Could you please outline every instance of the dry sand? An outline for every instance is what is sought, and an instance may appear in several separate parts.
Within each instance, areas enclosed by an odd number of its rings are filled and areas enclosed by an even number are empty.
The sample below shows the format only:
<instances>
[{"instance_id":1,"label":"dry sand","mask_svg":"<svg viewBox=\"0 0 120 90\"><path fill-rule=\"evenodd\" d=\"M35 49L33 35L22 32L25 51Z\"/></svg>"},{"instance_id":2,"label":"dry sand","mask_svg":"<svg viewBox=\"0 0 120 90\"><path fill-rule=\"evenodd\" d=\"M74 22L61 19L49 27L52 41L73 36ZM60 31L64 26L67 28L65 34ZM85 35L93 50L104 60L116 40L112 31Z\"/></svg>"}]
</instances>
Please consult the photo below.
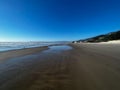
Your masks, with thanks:
<instances>
[{"instance_id":1,"label":"dry sand","mask_svg":"<svg viewBox=\"0 0 120 90\"><path fill-rule=\"evenodd\" d=\"M112 41L105 42L101 42L101 43L106 44L120 44L120 40L110 40Z\"/></svg>"},{"instance_id":2,"label":"dry sand","mask_svg":"<svg viewBox=\"0 0 120 90\"><path fill-rule=\"evenodd\" d=\"M91 44L71 44L70 46L74 48L71 50L66 50L68 51L61 50L59 53L58 50L51 50L49 49L42 52L38 52L39 50L36 51L36 54L34 50L30 50L31 53L27 53L30 52L25 50L24 52L28 52L22 56L21 54L17 56L17 52L20 50L16 50L15 53L13 51L9 51L10 54L14 54L13 59L12 56L6 60L5 56L9 55L8 52L4 52L3 56L1 52L0 57L5 58L3 61L1 58L2 62L0 64L0 90L120 90L120 44ZM32 51L33 51L34 54L32 54Z\"/></svg>"},{"instance_id":3,"label":"dry sand","mask_svg":"<svg viewBox=\"0 0 120 90\"><path fill-rule=\"evenodd\" d=\"M73 50L73 55L75 61L76 59L76 69L73 69L77 71L73 71L76 78L76 81L75 79L77 89L75 90L120 90L120 44L87 44L76 44L72 46L76 49ZM73 68L75 68L74 65Z\"/></svg>"}]
</instances>

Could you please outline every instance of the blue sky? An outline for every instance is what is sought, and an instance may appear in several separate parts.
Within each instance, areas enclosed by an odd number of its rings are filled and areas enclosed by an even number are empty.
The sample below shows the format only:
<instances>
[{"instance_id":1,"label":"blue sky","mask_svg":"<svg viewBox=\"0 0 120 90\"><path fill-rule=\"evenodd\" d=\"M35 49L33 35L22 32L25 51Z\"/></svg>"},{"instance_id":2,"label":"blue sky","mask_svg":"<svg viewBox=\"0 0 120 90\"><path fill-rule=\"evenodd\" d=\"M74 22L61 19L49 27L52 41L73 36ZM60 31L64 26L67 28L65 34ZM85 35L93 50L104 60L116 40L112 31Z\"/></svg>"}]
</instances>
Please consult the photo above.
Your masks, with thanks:
<instances>
[{"instance_id":1,"label":"blue sky","mask_svg":"<svg viewBox=\"0 0 120 90\"><path fill-rule=\"evenodd\" d=\"M73 40L77 40L90 37L109 32L115 31L120 29L120 0L0 0L0 41L64 41L69 40L67 41Z\"/></svg>"}]
</instances>

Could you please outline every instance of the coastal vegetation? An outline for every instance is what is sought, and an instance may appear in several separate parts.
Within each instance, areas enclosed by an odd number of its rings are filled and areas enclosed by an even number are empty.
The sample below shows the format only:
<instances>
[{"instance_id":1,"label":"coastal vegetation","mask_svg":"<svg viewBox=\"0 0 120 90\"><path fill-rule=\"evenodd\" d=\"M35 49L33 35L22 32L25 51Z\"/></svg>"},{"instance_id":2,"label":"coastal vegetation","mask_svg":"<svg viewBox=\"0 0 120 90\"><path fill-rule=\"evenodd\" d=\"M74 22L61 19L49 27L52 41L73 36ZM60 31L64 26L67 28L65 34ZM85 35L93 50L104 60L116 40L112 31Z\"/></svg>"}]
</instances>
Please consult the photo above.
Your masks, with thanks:
<instances>
[{"instance_id":1,"label":"coastal vegetation","mask_svg":"<svg viewBox=\"0 0 120 90\"><path fill-rule=\"evenodd\" d=\"M78 42L105 42L113 40L119 40L120 38L120 30L118 31L109 33L101 35L96 36L94 37L81 40L75 41Z\"/></svg>"}]
</instances>

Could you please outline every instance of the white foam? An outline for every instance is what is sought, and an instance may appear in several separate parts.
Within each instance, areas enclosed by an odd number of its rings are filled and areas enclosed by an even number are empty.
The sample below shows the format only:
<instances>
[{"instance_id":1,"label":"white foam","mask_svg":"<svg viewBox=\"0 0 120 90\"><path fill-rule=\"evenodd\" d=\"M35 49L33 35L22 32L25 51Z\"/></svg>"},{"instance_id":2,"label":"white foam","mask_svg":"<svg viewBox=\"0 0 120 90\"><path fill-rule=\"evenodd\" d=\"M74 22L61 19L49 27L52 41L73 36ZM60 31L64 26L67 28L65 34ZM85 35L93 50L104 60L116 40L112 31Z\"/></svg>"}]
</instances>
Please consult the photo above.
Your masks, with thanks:
<instances>
[{"instance_id":1,"label":"white foam","mask_svg":"<svg viewBox=\"0 0 120 90\"><path fill-rule=\"evenodd\" d=\"M61 44L58 42L0 42L0 51L4 51L11 50L20 49L27 48L38 47L47 46L55 44Z\"/></svg>"}]
</instances>

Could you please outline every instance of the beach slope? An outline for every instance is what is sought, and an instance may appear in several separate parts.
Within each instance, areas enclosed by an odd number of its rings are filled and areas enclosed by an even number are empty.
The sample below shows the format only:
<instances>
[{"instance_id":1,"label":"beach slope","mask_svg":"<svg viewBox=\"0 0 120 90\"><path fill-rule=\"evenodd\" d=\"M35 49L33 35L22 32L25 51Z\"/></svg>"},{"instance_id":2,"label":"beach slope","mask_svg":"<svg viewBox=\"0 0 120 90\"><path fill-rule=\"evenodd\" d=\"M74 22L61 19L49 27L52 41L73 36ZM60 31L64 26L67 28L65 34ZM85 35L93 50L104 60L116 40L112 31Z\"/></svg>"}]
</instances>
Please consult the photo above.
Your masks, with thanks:
<instances>
[{"instance_id":1,"label":"beach slope","mask_svg":"<svg viewBox=\"0 0 120 90\"><path fill-rule=\"evenodd\" d=\"M21 54L17 57L13 57L5 59L5 63L3 59L1 63L0 64L0 90L120 90L120 54L119 56L120 50L120 44L94 44L89 43L89 44L85 43L82 43L78 44L71 44L68 46L52 46L48 49L45 50L39 53L39 49L35 54L35 52L29 53L26 50L27 54L22 56ZM14 54L20 52L19 50L15 51L17 52L9 51L9 53ZM9 54L5 54L7 55L3 54L5 55L0 57L4 57Z\"/></svg>"}]
</instances>

